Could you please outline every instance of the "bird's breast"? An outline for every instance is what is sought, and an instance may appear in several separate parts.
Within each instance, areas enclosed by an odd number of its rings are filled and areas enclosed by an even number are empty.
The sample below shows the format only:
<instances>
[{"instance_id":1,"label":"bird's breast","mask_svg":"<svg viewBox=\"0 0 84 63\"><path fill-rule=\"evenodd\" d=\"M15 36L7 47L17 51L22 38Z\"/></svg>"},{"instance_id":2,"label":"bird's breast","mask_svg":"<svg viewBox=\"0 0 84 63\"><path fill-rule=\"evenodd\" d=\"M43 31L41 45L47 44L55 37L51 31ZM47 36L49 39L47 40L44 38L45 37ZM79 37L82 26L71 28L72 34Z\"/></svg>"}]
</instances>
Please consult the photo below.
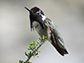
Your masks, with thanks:
<instances>
[{"instance_id":1,"label":"bird's breast","mask_svg":"<svg viewBox=\"0 0 84 63\"><path fill-rule=\"evenodd\" d=\"M47 27L46 27L43 29L39 23L35 21L33 22L33 26L41 37L44 35L47 36Z\"/></svg>"}]
</instances>

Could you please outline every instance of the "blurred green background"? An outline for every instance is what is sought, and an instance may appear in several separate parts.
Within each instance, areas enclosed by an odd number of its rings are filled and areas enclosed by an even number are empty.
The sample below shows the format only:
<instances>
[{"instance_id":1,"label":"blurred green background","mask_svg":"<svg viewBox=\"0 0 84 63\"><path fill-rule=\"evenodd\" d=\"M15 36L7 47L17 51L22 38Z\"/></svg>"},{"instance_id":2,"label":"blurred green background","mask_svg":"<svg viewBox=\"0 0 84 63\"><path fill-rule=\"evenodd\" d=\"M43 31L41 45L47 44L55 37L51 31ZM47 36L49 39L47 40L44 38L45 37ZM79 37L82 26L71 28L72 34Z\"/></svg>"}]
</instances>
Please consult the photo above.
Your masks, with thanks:
<instances>
[{"instance_id":1,"label":"blurred green background","mask_svg":"<svg viewBox=\"0 0 84 63\"><path fill-rule=\"evenodd\" d=\"M28 44L34 40L35 41L37 41L39 37L39 36L36 31L32 31L31 33L30 25L29 14L24 8L24 6L28 7L29 9L35 6L36 6L42 9L47 17L49 17L58 27L59 28L64 40L65 44L66 47L69 53L69 55L67 55L64 57L61 56L54 48L49 42L47 42L40 48L41 52L39 55L39 57L35 59L32 58L31 61L34 63L84 63L84 0L0 0L0 63L18 63L19 60L26 60L27 58L24 53L27 49L28 48Z\"/></svg>"}]
</instances>

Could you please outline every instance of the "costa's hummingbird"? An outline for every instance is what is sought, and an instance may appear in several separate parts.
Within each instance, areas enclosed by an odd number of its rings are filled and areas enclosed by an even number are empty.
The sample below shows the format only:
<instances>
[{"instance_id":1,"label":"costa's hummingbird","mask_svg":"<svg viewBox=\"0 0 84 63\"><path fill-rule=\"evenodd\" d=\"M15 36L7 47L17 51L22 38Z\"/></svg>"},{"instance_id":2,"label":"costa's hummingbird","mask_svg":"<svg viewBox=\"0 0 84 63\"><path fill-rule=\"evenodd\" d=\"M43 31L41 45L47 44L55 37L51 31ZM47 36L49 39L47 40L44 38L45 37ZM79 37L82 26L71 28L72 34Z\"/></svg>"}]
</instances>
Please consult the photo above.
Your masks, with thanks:
<instances>
[{"instance_id":1,"label":"costa's hummingbird","mask_svg":"<svg viewBox=\"0 0 84 63\"><path fill-rule=\"evenodd\" d=\"M52 44L59 53L63 56L66 54L68 54L68 53L65 47L63 39L57 27L58 26L55 26L53 22L48 18L46 17L41 9L37 7L34 7L29 10L26 6L25 9L29 11L30 15L29 14L30 20L30 24L31 30L35 28L38 33L42 39L43 35L46 36L47 36L47 40Z\"/></svg>"}]
</instances>

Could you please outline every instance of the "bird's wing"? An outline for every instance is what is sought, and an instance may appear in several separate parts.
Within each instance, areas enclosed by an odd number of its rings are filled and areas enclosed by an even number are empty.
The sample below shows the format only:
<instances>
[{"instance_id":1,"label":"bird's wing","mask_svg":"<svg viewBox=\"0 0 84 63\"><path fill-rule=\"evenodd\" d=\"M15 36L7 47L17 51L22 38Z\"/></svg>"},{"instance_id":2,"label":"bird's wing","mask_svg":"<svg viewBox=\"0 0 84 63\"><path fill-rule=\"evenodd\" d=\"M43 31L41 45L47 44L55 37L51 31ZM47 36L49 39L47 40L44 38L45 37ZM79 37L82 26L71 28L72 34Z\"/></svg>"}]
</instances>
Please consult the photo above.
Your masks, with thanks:
<instances>
[{"instance_id":1,"label":"bird's wing","mask_svg":"<svg viewBox=\"0 0 84 63\"><path fill-rule=\"evenodd\" d=\"M51 20L47 18L46 18L45 22L46 20L45 24L48 28L49 26L50 31L51 31L50 35L50 39L52 44L63 57L65 55L63 54L68 54L68 53L65 47L63 39L58 29L53 23L54 22L49 21Z\"/></svg>"}]
</instances>

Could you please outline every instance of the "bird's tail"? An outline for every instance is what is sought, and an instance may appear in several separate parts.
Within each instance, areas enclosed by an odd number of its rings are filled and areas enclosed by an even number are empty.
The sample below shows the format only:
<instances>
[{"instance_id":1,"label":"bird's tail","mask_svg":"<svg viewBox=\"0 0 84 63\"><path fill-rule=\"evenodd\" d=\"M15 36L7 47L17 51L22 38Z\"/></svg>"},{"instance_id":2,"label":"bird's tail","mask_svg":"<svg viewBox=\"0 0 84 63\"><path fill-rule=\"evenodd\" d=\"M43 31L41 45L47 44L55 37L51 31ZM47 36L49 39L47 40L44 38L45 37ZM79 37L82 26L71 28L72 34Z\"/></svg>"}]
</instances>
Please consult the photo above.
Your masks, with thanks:
<instances>
[{"instance_id":1,"label":"bird's tail","mask_svg":"<svg viewBox=\"0 0 84 63\"><path fill-rule=\"evenodd\" d=\"M64 48L62 48L58 45L60 44L53 44L52 42L52 44L59 53L63 56L66 54L68 54L67 50Z\"/></svg>"}]
</instances>

